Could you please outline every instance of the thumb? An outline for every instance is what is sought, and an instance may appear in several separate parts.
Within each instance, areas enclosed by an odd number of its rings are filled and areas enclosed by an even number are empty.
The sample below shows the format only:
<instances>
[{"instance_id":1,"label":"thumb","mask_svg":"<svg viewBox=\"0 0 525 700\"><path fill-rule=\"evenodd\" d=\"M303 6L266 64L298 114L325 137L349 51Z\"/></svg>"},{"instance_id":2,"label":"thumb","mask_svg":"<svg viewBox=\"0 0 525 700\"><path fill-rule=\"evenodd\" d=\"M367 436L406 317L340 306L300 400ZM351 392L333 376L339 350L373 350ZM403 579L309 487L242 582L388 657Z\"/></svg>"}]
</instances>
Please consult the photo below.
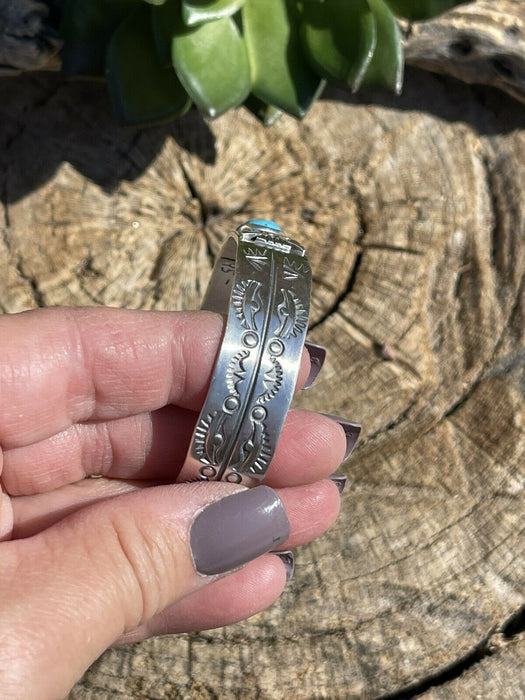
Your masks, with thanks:
<instances>
[{"instance_id":1,"label":"thumb","mask_svg":"<svg viewBox=\"0 0 525 700\"><path fill-rule=\"evenodd\" d=\"M281 544L288 537L290 527L283 504L271 488L263 486L248 490L226 483L196 483L152 488L119 496L83 509L31 538L0 543L0 683L3 698L22 698L26 700L62 697L96 658L122 634L142 624L174 602L217 578Z\"/></svg>"}]
</instances>

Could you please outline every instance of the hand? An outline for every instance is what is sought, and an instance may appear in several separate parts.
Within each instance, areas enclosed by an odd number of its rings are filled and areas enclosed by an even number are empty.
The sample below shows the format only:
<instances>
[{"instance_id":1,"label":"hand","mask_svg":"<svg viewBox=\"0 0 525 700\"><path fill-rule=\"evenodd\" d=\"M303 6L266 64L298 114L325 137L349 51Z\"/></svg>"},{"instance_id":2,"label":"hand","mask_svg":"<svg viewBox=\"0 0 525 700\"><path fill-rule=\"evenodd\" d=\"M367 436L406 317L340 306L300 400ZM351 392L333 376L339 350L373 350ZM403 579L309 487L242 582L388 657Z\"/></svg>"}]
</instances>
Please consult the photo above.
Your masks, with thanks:
<instances>
[{"instance_id":1,"label":"hand","mask_svg":"<svg viewBox=\"0 0 525 700\"><path fill-rule=\"evenodd\" d=\"M183 465L198 411L204 399L223 330L221 317L210 313L165 313L94 309L48 309L0 317L0 685L3 699L63 697L92 662L110 645L144 639L150 635L198 630L230 624L262 610L278 598L286 582L286 567L276 554L259 554L272 548L287 549L313 540L333 523L339 510L339 490L327 477L337 468L346 450L342 427L328 418L302 411L290 411L264 486L249 490L227 483L174 484ZM242 514L253 529L248 542L240 543L234 530L221 539L215 525L233 512ZM298 385L305 381L309 367L305 351Z\"/></svg>"}]
</instances>

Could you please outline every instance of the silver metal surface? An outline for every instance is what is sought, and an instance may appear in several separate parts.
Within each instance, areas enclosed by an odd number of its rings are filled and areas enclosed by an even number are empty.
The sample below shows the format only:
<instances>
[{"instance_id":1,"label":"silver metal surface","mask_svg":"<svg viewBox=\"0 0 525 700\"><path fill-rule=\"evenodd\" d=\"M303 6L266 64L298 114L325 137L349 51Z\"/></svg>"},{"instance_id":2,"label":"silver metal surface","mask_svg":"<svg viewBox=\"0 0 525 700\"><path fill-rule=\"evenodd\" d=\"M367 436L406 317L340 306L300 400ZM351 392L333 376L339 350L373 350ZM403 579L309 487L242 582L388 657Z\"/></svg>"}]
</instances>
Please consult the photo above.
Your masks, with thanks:
<instances>
[{"instance_id":1,"label":"silver metal surface","mask_svg":"<svg viewBox=\"0 0 525 700\"><path fill-rule=\"evenodd\" d=\"M294 391L308 324L311 286L311 269L303 247L284 235L274 222L252 221L237 228L237 238L228 238L215 265L202 308L228 315L227 325L208 394L194 432L189 458L182 475L182 479L222 480L249 485L259 483L264 477L275 450Z\"/></svg>"}]
</instances>

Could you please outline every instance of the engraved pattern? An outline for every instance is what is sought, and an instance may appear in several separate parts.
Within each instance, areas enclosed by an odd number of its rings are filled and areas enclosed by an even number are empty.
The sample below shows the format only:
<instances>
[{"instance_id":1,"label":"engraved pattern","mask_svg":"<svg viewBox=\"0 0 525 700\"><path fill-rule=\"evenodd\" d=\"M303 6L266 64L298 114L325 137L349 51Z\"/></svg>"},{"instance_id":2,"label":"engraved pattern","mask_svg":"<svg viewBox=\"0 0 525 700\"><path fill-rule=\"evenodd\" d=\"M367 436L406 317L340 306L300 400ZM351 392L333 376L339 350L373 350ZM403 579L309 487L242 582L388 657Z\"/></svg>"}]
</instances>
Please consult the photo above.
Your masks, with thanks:
<instances>
[{"instance_id":1,"label":"engraved pattern","mask_svg":"<svg viewBox=\"0 0 525 700\"><path fill-rule=\"evenodd\" d=\"M258 245L264 246L269 249L277 250L286 253L290 253L292 248L288 240L285 236L268 233L258 233L251 239Z\"/></svg>"},{"instance_id":2,"label":"engraved pattern","mask_svg":"<svg viewBox=\"0 0 525 700\"><path fill-rule=\"evenodd\" d=\"M243 327L253 330L257 330L257 315L261 312L263 304L260 294L261 283L254 280L247 280L236 284L231 297L235 312Z\"/></svg>"},{"instance_id":3,"label":"engraved pattern","mask_svg":"<svg viewBox=\"0 0 525 700\"><path fill-rule=\"evenodd\" d=\"M265 252L261 252L261 248L248 248L245 256L249 263L258 271L262 271L268 262L268 256Z\"/></svg>"},{"instance_id":4,"label":"engraved pattern","mask_svg":"<svg viewBox=\"0 0 525 700\"><path fill-rule=\"evenodd\" d=\"M256 475L264 474L268 467L272 454L266 432L264 422L251 420L252 430L249 437L238 444L234 460L230 464L231 469L242 474L249 472Z\"/></svg>"},{"instance_id":5,"label":"engraved pattern","mask_svg":"<svg viewBox=\"0 0 525 700\"><path fill-rule=\"evenodd\" d=\"M275 333L275 335L285 339L297 336L305 331L308 321L308 313L302 303L294 293L288 289L281 289L282 297L282 301L277 307L277 315L280 322L279 327Z\"/></svg>"},{"instance_id":6,"label":"engraved pattern","mask_svg":"<svg viewBox=\"0 0 525 700\"><path fill-rule=\"evenodd\" d=\"M250 355L250 350L240 350L232 359L226 371L226 381L229 392L239 397L239 384L246 378L246 370L244 366L244 362Z\"/></svg>"},{"instance_id":7,"label":"engraved pattern","mask_svg":"<svg viewBox=\"0 0 525 700\"><path fill-rule=\"evenodd\" d=\"M298 244L282 235L259 231L243 232L241 226L238 230L240 241L250 245L244 247L237 278L230 298L231 308L243 329L232 356L221 360L227 366L220 385L224 397L219 409L220 394L213 397L213 402L204 408L194 433L193 454L200 461L199 480L222 479L241 484L244 475L262 479L272 458L276 440L273 413L268 416L268 411L276 410L265 405L277 396L285 383L284 368L288 362L287 353L290 346L285 341L305 333L308 322L308 311L294 289L294 281L309 277L309 266L307 260L293 257L304 255L304 250ZM244 260L244 274L252 278L239 280ZM246 263L252 268L251 274ZM302 290L307 282L302 282Z\"/></svg>"},{"instance_id":8,"label":"engraved pattern","mask_svg":"<svg viewBox=\"0 0 525 700\"><path fill-rule=\"evenodd\" d=\"M205 417L200 419L194 434L194 441L196 454L198 458L203 464L210 465L219 465L226 445L226 437L224 427L224 423L227 415L216 410L213 414L209 414Z\"/></svg>"},{"instance_id":9,"label":"engraved pattern","mask_svg":"<svg viewBox=\"0 0 525 700\"><path fill-rule=\"evenodd\" d=\"M227 482L234 483L238 483L236 484L242 483L242 476L239 472L231 471L226 474L225 479Z\"/></svg>"},{"instance_id":10,"label":"engraved pattern","mask_svg":"<svg viewBox=\"0 0 525 700\"><path fill-rule=\"evenodd\" d=\"M306 266L301 263L287 257L283 260L283 278L286 280L294 280L303 277L306 271Z\"/></svg>"},{"instance_id":11,"label":"engraved pattern","mask_svg":"<svg viewBox=\"0 0 525 700\"><path fill-rule=\"evenodd\" d=\"M263 394L258 397L257 402L259 404L265 403L274 397L278 392L283 380L283 371L282 366L275 357L270 357L272 364L272 366L264 375L263 383L266 390Z\"/></svg>"},{"instance_id":12,"label":"engraved pattern","mask_svg":"<svg viewBox=\"0 0 525 700\"><path fill-rule=\"evenodd\" d=\"M248 468L249 472L255 475L265 475L272 457L272 451L268 444L268 439L263 424L256 424L255 427L260 428L256 437L255 434L253 439L259 439L260 441L254 461Z\"/></svg>"}]
</instances>

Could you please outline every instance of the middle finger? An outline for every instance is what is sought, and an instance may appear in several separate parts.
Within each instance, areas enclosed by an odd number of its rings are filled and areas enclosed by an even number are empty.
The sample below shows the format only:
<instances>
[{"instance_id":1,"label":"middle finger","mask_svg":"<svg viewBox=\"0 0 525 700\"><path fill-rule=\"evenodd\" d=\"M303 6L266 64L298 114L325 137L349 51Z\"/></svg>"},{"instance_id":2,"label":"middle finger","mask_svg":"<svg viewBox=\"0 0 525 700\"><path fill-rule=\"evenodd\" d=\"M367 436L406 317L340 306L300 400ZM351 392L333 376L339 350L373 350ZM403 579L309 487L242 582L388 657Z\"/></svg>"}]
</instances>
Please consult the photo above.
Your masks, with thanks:
<instances>
[{"instance_id":1,"label":"middle finger","mask_svg":"<svg viewBox=\"0 0 525 700\"><path fill-rule=\"evenodd\" d=\"M49 491L93 475L102 475L116 479L164 481L175 482L185 461L197 416L194 412L172 406L167 406L157 411L105 422L78 424L50 438L28 446L10 449L4 453L3 484L11 496L28 495ZM326 477L338 467L346 451L346 440L342 428L333 420L315 413L293 409L288 414L276 451L264 482L273 487L281 487L310 483Z\"/></svg>"}]
</instances>

